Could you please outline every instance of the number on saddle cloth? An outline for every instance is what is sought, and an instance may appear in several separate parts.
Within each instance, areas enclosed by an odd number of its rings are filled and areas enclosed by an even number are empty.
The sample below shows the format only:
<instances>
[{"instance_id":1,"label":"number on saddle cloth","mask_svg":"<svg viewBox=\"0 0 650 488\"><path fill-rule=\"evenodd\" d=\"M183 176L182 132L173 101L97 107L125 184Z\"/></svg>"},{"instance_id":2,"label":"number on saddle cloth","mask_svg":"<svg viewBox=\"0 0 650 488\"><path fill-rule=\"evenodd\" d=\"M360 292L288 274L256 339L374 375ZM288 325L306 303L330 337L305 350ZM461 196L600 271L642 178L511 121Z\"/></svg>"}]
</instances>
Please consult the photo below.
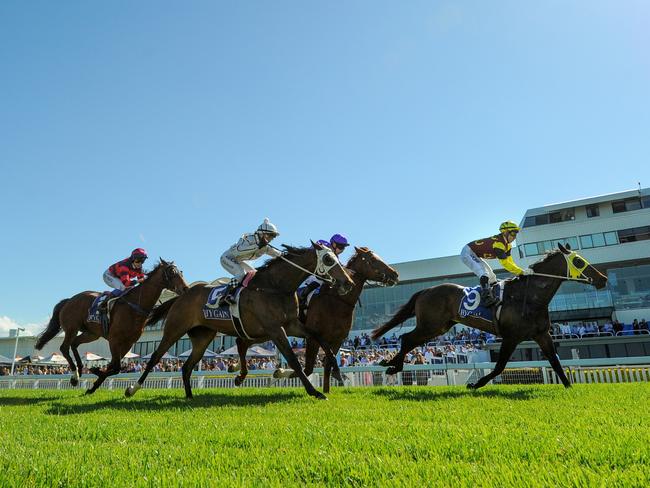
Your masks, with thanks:
<instances>
[{"instance_id":1,"label":"number on saddle cloth","mask_svg":"<svg viewBox=\"0 0 650 488\"><path fill-rule=\"evenodd\" d=\"M486 307L481 302L481 286L476 287L467 287L463 289L464 295L459 305L459 315L462 317L475 317L489 322L493 322L493 310L492 306ZM503 287L501 281L493 286L493 293L501 302L503 295Z\"/></svg>"}]
</instances>

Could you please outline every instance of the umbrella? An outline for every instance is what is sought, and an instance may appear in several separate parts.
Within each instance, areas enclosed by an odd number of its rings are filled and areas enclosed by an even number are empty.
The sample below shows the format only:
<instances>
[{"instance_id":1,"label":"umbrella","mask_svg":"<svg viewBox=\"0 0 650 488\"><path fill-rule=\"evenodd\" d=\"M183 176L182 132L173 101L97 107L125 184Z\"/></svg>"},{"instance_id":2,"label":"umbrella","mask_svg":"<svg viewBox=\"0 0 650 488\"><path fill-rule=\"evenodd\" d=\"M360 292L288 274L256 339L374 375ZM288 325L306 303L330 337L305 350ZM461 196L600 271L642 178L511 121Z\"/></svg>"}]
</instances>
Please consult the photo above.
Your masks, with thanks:
<instances>
[{"instance_id":1,"label":"umbrella","mask_svg":"<svg viewBox=\"0 0 650 488\"><path fill-rule=\"evenodd\" d=\"M166 352L161 358L161 360L165 360L178 359L176 356L172 355L168 352ZM143 358L141 359L148 360L152 358L153 353L151 353L141 357Z\"/></svg>"},{"instance_id":2,"label":"umbrella","mask_svg":"<svg viewBox=\"0 0 650 488\"><path fill-rule=\"evenodd\" d=\"M84 355L85 360L88 361L103 361L107 359L103 357L98 355L91 352L86 352Z\"/></svg>"},{"instance_id":3,"label":"umbrella","mask_svg":"<svg viewBox=\"0 0 650 488\"><path fill-rule=\"evenodd\" d=\"M249 348L246 354L246 357L273 357L277 355L273 352L269 351L259 346L256 345ZM236 345L226 350L221 353L220 356L239 356L239 354Z\"/></svg>"},{"instance_id":4,"label":"umbrella","mask_svg":"<svg viewBox=\"0 0 650 488\"><path fill-rule=\"evenodd\" d=\"M67 364L67 360L60 354L56 353L54 353L49 356L41 361L39 361L43 363L58 364ZM32 362L34 359L34 357L32 357Z\"/></svg>"},{"instance_id":5,"label":"umbrella","mask_svg":"<svg viewBox=\"0 0 650 488\"><path fill-rule=\"evenodd\" d=\"M140 357L141 356L130 351L124 355L124 359L131 359Z\"/></svg>"},{"instance_id":6,"label":"umbrella","mask_svg":"<svg viewBox=\"0 0 650 488\"><path fill-rule=\"evenodd\" d=\"M211 350L207 349L206 349L202 357L205 358L212 358L219 357L219 354L218 354ZM179 353L179 358L187 358L191 355L192 351L192 349L190 349L186 351L180 354Z\"/></svg>"},{"instance_id":7,"label":"umbrella","mask_svg":"<svg viewBox=\"0 0 650 488\"><path fill-rule=\"evenodd\" d=\"M27 355L29 356L21 357L23 358L17 356L15 359L16 362L23 363L36 363L41 362L44 358L43 356L37 355Z\"/></svg>"}]
</instances>

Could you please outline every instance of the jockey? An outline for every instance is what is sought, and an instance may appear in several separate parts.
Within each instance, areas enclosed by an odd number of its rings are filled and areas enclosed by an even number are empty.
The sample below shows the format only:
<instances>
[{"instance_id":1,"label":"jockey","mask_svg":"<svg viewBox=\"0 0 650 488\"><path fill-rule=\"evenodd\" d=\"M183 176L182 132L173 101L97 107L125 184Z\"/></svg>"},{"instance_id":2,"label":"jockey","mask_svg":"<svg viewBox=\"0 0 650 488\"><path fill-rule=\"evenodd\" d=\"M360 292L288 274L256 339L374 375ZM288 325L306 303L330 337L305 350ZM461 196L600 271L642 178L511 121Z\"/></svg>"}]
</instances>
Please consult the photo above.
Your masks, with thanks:
<instances>
[{"instance_id":1,"label":"jockey","mask_svg":"<svg viewBox=\"0 0 650 488\"><path fill-rule=\"evenodd\" d=\"M334 234L329 241L323 240L316 241L319 244L325 246L331 249L337 257L344 252L349 245L347 238L343 235L339 234ZM299 288L299 299L303 306L310 293L318 288L322 285L323 280L311 274L301 285Z\"/></svg>"},{"instance_id":2,"label":"jockey","mask_svg":"<svg viewBox=\"0 0 650 488\"><path fill-rule=\"evenodd\" d=\"M513 260L511 254L511 245L520 230L519 226L511 221L505 221L499 227L500 233L491 237L471 242L464 246L461 252L461 260L480 278L481 292L481 299L486 307L493 304L498 300L493 295L491 287L498 280L485 259L497 259L505 269L515 275L526 275L532 273L531 269L522 270Z\"/></svg>"},{"instance_id":3,"label":"jockey","mask_svg":"<svg viewBox=\"0 0 650 488\"><path fill-rule=\"evenodd\" d=\"M254 233L248 233L243 235L238 241L222 254L220 261L224 269L233 275L233 276L221 300L227 303L233 303L234 298L233 294L239 284L249 271L254 271L255 268L247 262L258 258L264 255L275 257L282 255L280 251L269 245L272 240L279 235L276 226L271 223L267 217Z\"/></svg>"},{"instance_id":4,"label":"jockey","mask_svg":"<svg viewBox=\"0 0 650 488\"><path fill-rule=\"evenodd\" d=\"M112 265L104 272L103 279L106 284L114 290L110 293L114 296L120 296L122 292L135 285L144 281L145 275L142 269L143 263L148 257L146 251L140 247L132 251L131 256Z\"/></svg>"}]
</instances>

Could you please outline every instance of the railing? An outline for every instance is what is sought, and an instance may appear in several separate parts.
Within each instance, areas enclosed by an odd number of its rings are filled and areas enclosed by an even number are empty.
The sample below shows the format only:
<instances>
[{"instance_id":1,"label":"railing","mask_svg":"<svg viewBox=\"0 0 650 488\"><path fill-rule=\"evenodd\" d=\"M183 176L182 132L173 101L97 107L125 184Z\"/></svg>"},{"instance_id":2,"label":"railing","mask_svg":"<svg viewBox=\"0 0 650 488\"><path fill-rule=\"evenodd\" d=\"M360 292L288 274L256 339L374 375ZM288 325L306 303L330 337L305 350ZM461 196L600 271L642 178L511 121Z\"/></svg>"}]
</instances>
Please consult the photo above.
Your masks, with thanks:
<instances>
[{"instance_id":1,"label":"railing","mask_svg":"<svg viewBox=\"0 0 650 488\"><path fill-rule=\"evenodd\" d=\"M342 368L345 386L355 387L366 386L419 385L463 385L475 381L495 368L493 363L452 364L448 363L421 365L405 365L404 371L393 376L385 375L385 367L373 366ZM565 374L575 383L600 383L645 382L650 381L650 357L585 359L564 361ZM546 361L516 362L492 382L499 384L559 384L559 379ZM47 376L0 376L0 389L43 389L58 390L90 387L96 377L80 378L80 387L71 387L68 375L51 375ZM192 373L192 388L235 388L233 373L204 371ZM277 379L268 371L250 371L244 385L251 387L301 387L299 378ZM152 373L145 382L145 388L182 388L182 379L179 373ZM107 379L104 386L111 390L123 390L137 381L139 373L123 374ZM317 387L322 387L322 369L318 369L309 379Z\"/></svg>"}]
</instances>

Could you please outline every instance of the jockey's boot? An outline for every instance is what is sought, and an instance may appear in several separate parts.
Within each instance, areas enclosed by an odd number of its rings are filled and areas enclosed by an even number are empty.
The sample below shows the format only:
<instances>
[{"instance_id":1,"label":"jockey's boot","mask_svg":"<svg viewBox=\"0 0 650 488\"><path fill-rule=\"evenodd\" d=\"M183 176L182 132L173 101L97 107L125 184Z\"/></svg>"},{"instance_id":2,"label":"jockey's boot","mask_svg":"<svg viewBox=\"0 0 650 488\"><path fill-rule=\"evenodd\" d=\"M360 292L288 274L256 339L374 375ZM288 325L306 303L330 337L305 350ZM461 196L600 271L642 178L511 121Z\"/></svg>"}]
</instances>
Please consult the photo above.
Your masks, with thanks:
<instances>
[{"instance_id":1,"label":"jockey's boot","mask_svg":"<svg viewBox=\"0 0 650 488\"><path fill-rule=\"evenodd\" d=\"M235 302L235 293L239 284L238 280L233 278L229 283L220 301L219 306L223 306L224 304L233 305Z\"/></svg>"},{"instance_id":2,"label":"jockey's boot","mask_svg":"<svg viewBox=\"0 0 650 488\"><path fill-rule=\"evenodd\" d=\"M321 285L316 281L312 281L301 290L299 297L299 317L303 324L306 320L307 300L310 294Z\"/></svg>"},{"instance_id":3,"label":"jockey's boot","mask_svg":"<svg viewBox=\"0 0 650 488\"><path fill-rule=\"evenodd\" d=\"M489 307L493 305L497 302L496 298L493 294L491 285L490 285L488 276L481 276L480 281L481 289L480 293L481 301L481 305L486 306L484 307Z\"/></svg>"}]
</instances>

